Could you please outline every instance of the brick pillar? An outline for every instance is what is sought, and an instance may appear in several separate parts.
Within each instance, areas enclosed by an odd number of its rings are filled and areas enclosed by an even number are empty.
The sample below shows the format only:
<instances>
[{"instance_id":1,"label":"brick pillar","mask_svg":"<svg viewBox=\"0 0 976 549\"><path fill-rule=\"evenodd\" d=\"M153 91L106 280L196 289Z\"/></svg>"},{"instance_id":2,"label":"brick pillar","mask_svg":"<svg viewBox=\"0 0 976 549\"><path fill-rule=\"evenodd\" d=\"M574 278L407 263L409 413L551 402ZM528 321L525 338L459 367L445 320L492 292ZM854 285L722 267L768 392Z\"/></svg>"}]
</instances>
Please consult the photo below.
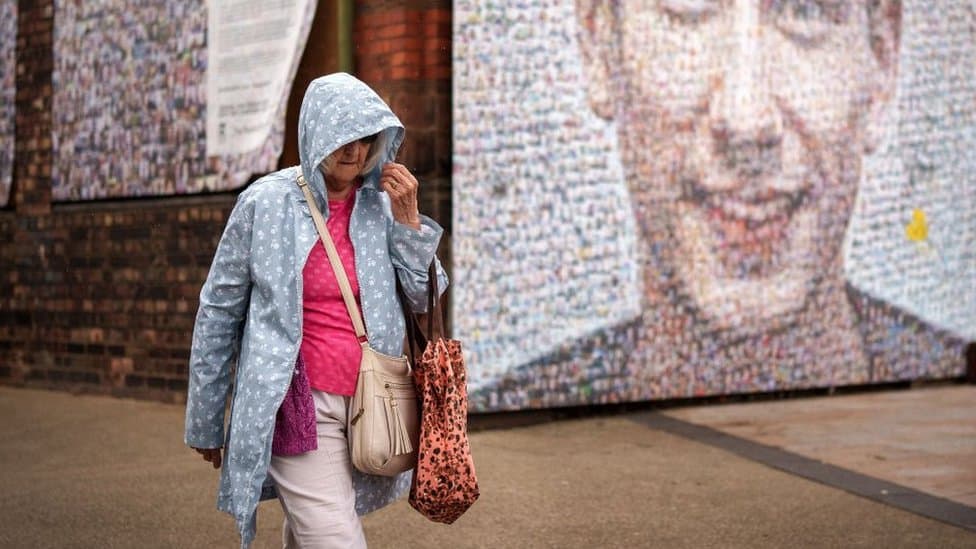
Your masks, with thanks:
<instances>
[{"instance_id":1,"label":"brick pillar","mask_svg":"<svg viewBox=\"0 0 976 549\"><path fill-rule=\"evenodd\" d=\"M452 3L444 0L356 0L353 39L355 71L358 77L370 85L391 107L406 127L406 138L398 156L399 161L409 168L421 183L420 210L440 223L446 231L438 255L450 274L452 135ZM450 309L449 298L443 302L445 311Z\"/></svg>"},{"instance_id":2,"label":"brick pillar","mask_svg":"<svg viewBox=\"0 0 976 549\"><path fill-rule=\"evenodd\" d=\"M16 114L14 180L12 200L18 214L22 216L46 215L50 213L51 203L51 166L52 162L51 117L53 55L53 0L33 2L21 0L18 6L18 33L16 51Z\"/></svg>"},{"instance_id":3,"label":"brick pillar","mask_svg":"<svg viewBox=\"0 0 976 549\"><path fill-rule=\"evenodd\" d=\"M51 131L53 11L53 0L33 2L21 0L18 4L15 83L16 87L13 181L10 198L11 211L0 212L0 240L0 256L7 268L0 283L0 351L0 377L20 384L29 379L35 366L52 362L52 355L42 346L32 341L34 319L31 310L43 298L39 295L54 248L41 227L49 221L51 209L51 166L52 154Z\"/></svg>"}]
</instances>

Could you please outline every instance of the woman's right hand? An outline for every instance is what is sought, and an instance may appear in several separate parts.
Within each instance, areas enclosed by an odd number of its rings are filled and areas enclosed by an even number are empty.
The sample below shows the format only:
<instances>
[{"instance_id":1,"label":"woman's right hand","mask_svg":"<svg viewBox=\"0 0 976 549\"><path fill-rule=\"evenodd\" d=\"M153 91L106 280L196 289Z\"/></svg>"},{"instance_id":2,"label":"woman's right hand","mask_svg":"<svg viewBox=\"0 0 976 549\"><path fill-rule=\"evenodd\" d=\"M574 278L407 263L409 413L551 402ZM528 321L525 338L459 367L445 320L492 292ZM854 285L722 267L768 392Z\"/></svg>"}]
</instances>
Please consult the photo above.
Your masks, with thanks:
<instances>
[{"instance_id":1,"label":"woman's right hand","mask_svg":"<svg viewBox=\"0 0 976 549\"><path fill-rule=\"evenodd\" d=\"M221 467L222 459L221 448L208 449L192 448L201 454L204 460L211 463L214 469L218 469Z\"/></svg>"}]
</instances>

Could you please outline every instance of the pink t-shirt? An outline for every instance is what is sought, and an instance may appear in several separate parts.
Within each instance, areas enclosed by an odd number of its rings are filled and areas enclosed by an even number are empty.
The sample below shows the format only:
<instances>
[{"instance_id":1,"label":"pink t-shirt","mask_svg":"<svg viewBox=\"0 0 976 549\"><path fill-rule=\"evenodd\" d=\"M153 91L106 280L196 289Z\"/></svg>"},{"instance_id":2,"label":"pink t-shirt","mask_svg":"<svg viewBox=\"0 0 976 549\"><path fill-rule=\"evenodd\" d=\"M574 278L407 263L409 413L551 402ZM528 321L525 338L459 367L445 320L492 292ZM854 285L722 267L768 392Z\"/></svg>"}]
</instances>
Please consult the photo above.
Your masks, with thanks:
<instances>
[{"instance_id":1,"label":"pink t-shirt","mask_svg":"<svg viewBox=\"0 0 976 549\"><path fill-rule=\"evenodd\" d=\"M303 269L303 338L300 351L306 366L310 388L334 394L350 396L354 394L362 355L362 349L356 335L336 278L322 242L316 242ZM354 190L347 199L340 201L329 200L329 216L326 223L343 265L361 313L360 293L355 267L354 251L349 234L349 223L355 200Z\"/></svg>"}]
</instances>

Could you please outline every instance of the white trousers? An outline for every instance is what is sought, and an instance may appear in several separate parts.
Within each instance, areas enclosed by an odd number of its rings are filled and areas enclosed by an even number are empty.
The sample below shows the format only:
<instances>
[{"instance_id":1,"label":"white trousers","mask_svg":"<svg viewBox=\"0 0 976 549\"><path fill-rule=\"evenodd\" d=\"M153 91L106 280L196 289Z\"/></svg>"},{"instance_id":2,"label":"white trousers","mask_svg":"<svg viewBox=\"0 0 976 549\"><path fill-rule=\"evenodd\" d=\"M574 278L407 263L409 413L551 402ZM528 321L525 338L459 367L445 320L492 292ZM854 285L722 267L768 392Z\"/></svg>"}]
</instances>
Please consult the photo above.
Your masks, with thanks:
<instances>
[{"instance_id":1,"label":"white trousers","mask_svg":"<svg viewBox=\"0 0 976 549\"><path fill-rule=\"evenodd\" d=\"M285 517L283 528L283 548L288 549L367 548L361 521L355 511L355 497L351 477L351 466L345 430L349 398L312 389L316 413L318 449L295 456L272 456L269 471L275 483Z\"/></svg>"}]
</instances>

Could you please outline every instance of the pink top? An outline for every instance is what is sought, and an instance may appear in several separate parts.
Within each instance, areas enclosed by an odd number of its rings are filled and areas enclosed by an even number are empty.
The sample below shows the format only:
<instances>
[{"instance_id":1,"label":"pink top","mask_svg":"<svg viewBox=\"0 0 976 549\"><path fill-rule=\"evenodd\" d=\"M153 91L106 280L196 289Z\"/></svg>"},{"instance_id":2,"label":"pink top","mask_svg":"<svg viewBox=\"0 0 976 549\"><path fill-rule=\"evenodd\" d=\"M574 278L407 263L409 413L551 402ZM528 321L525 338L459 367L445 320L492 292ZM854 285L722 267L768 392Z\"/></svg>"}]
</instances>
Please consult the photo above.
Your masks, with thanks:
<instances>
[{"instance_id":1,"label":"pink top","mask_svg":"<svg viewBox=\"0 0 976 549\"><path fill-rule=\"evenodd\" d=\"M306 367L310 388L338 395L354 395L363 350L358 340L336 278L324 247L320 241L314 245L303 269L303 337L300 352ZM356 276L354 251L349 234L349 224L355 200L355 190L343 201L329 200L329 215L326 225L336 247L362 315L358 281Z\"/></svg>"}]
</instances>

